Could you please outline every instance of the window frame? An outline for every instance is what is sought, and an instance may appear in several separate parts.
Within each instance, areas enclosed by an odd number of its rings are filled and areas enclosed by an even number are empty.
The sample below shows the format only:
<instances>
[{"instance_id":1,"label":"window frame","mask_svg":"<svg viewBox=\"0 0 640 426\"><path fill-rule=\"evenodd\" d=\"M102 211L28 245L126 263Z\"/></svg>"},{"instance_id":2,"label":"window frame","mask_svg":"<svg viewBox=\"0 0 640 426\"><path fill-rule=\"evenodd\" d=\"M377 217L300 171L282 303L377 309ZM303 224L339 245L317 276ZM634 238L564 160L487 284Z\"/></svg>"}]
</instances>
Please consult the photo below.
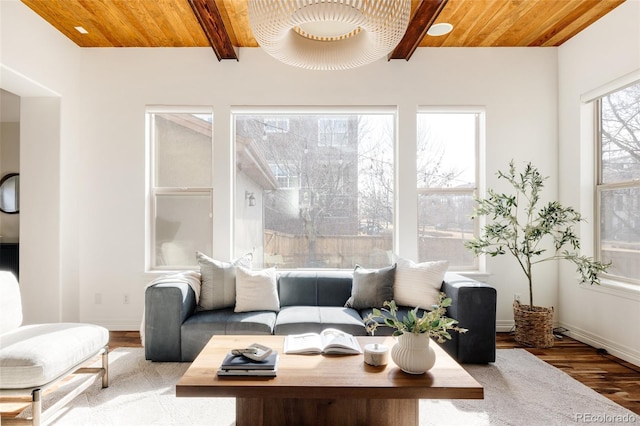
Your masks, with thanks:
<instances>
[{"instance_id":1,"label":"window frame","mask_svg":"<svg viewBox=\"0 0 640 426\"><path fill-rule=\"evenodd\" d=\"M602 246L602 209L603 205L602 201L604 192L626 189L640 188L640 179L633 180L603 183L603 164L602 111L602 98L616 92L624 90L626 88L635 84L640 84L640 79L631 83L623 84L618 87L612 87L607 92L595 97L592 101L593 102L594 122L594 156L595 160L594 205L594 256L596 260L603 261ZM619 283L622 283L640 287L640 279L636 279L619 275L615 275L608 272L604 272L600 274L603 280Z\"/></svg>"},{"instance_id":2,"label":"window frame","mask_svg":"<svg viewBox=\"0 0 640 426\"><path fill-rule=\"evenodd\" d=\"M295 115L325 115L330 118L347 121L347 115L393 115L393 131L394 137L392 149L394 156L394 162L398 143L397 134L399 115L399 110L397 106L388 106L382 105L380 106L236 106L231 108L230 117L232 124L231 138L233 155L231 159L234 170L237 164L235 139L236 133L236 117L240 115ZM236 239L238 233L234 232L232 247L232 256L238 256L242 250L238 251ZM282 268L286 270L294 270L298 271L320 269L313 266L306 267ZM394 209L393 218L394 228L396 228L398 212L397 202L392 203ZM397 237L392 234L391 243L393 252L397 251ZM234 184L233 193L243 192L238 189L237 184L238 180L234 172L233 180ZM237 226L238 217L236 210L232 214L233 228ZM330 148L343 145L332 145L322 144L318 139L318 146L324 148ZM397 182L397 171L394 167L392 171L394 186ZM336 270L332 267L322 268L322 270ZM298 175L298 185L301 185L302 178ZM254 252L254 262L256 261L258 252ZM304 190L304 186L299 186L298 190ZM345 134L349 134L348 126ZM341 180L345 179L343 174ZM396 193L394 199L398 198Z\"/></svg>"},{"instance_id":3,"label":"window frame","mask_svg":"<svg viewBox=\"0 0 640 426\"><path fill-rule=\"evenodd\" d=\"M147 181L145 186L147 192L146 237L145 271L150 272L161 272L177 270L192 270L195 265L158 265L156 217L158 205L158 198L162 196L209 196L209 221L213 230L213 209L214 205L213 194L213 182L214 160L213 156L214 120L213 108L200 106L152 106L145 107L145 130L147 157ZM158 159L158 152L153 118L154 114L205 114L211 116L211 148L211 187L180 187L156 186L158 175L157 171ZM210 240L213 241L213 235Z\"/></svg>"},{"instance_id":4,"label":"window frame","mask_svg":"<svg viewBox=\"0 0 640 426\"><path fill-rule=\"evenodd\" d=\"M481 193L484 183L485 156L484 149L486 110L481 106L434 106L418 106L412 114L414 118L404 118L397 105L382 106L233 106L230 111L231 130L230 134L232 145L235 133L234 116L238 114L325 114L339 117L348 114L393 114L395 139L393 143L394 169L392 173L395 184L392 245L392 252L399 255L413 257L419 255L416 250L419 243L417 233L413 233L416 237L407 239L406 223L414 222L418 223L418 211L400 212L400 206L411 207L421 193ZM402 122L415 122L417 113L471 113L476 115L475 162L475 188L418 188L414 177L415 191L407 192L398 186L399 180L409 184L405 177L400 177L400 157L406 158L407 154L400 154L398 134ZM146 259L146 271L154 271L192 269L194 266L157 265L155 215L158 197L165 195L208 195L211 203L210 216L212 234L210 237L214 252L219 249L214 243L215 222L213 218L215 187L213 177L217 168L214 159L215 147L213 140L216 131L212 131L211 170L212 176L211 187L201 188L184 188L156 187L152 185L155 180L155 150L151 138L147 137L148 182L145 186L147 191L147 216ZM233 256L237 248L234 237L237 218L235 211L242 203L233 194L237 192L236 177L233 173L229 211L230 215L229 255ZM210 114L213 118L213 107L160 106L162 107L147 106L144 116L148 118L150 113L167 113ZM474 257L474 265L455 269L467 273L484 273L485 261L480 257ZM236 163L235 144L231 146L229 159L232 170ZM413 192L415 199L407 203L399 201L399 197L410 198ZM473 228L473 234L477 235L481 225L477 220ZM402 220L407 214L416 218L408 221ZM217 203L217 209L226 208ZM404 249L398 246L401 241ZM220 220L220 210L217 218ZM310 267L301 269L316 269ZM400 225L401 220L406 224ZM146 123L147 130L150 123Z\"/></svg>"}]
</instances>

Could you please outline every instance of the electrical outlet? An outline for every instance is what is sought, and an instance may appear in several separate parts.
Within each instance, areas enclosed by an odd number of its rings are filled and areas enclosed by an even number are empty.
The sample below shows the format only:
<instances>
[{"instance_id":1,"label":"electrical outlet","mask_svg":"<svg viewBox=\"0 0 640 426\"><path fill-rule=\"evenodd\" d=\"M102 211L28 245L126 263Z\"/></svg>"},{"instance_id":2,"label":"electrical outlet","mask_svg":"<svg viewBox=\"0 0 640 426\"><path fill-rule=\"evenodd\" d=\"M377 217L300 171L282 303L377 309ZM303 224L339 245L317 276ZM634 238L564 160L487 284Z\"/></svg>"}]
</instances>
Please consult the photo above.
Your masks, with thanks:
<instances>
[{"instance_id":1,"label":"electrical outlet","mask_svg":"<svg viewBox=\"0 0 640 426\"><path fill-rule=\"evenodd\" d=\"M124 294L123 297L123 304L129 304L130 302L130 295L128 294Z\"/></svg>"},{"instance_id":2,"label":"electrical outlet","mask_svg":"<svg viewBox=\"0 0 640 426\"><path fill-rule=\"evenodd\" d=\"M521 300L521 295L519 293L515 293L514 296L514 301L516 301L520 302Z\"/></svg>"},{"instance_id":3,"label":"electrical outlet","mask_svg":"<svg viewBox=\"0 0 640 426\"><path fill-rule=\"evenodd\" d=\"M94 296L94 304L102 304L102 297L101 293L95 293Z\"/></svg>"}]
</instances>

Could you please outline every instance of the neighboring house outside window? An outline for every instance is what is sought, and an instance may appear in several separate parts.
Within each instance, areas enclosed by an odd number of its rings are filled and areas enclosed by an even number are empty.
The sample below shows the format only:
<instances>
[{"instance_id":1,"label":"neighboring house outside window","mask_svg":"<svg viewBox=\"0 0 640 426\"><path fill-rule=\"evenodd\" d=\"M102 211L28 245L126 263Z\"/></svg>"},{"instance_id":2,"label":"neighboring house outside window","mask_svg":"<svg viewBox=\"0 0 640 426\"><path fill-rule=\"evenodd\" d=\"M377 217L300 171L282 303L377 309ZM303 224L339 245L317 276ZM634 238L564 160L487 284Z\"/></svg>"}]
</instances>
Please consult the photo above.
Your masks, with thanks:
<instances>
[{"instance_id":1,"label":"neighboring house outside window","mask_svg":"<svg viewBox=\"0 0 640 426\"><path fill-rule=\"evenodd\" d=\"M596 99L596 121L598 128L597 159L598 157L597 186L596 256L599 260L613 263L605 276L617 280L634 284L640 284L640 82L635 83Z\"/></svg>"},{"instance_id":2,"label":"neighboring house outside window","mask_svg":"<svg viewBox=\"0 0 640 426\"><path fill-rule=\"evenodd\" d=\"M236 188L237 193L253 192L259 200L256 207L262 206L258 219L255 208L244 206L236 211L235 254L254 251L254 266L270 266L275 264L283 268L353 268L356 263L366 267L389 266L392 256L393 193L394 176L393 160L395 112L371 113L355 110L351 113L313 112L280 112L275 108L266 113L234 113L236 168L236 186L240 183L248 188ZM287 122L287 132L267 132L268 125ZM262 234L260 239L255 239L255 234Z\"/></svg>"},{"instance_id":3,"label":"neighboring house outside window","mask_svg":"<svg viewBox=\"0 0 640 426\"><path fill-rule=\"evenodd\" d=\"M347 142L349 136L348 132L349 122L347 117L330 117L328 118L320 118L318 121L318 146L339 146L346 142Z\"/></svg>"},{"instance_id":4,"label":"neighboring house outside window","mask_svg":"<svg viewBox=\"0 0 640 426\"><path fill-rule=\"evenodd\" d=\"M449 269L462 270L478 270L478 259L463 245L477 232L478 224L471 219L474 205L473 197L477 187L479 168L479 147L482 134L484 115L482 111L428 108L420 110L417 119L417 172L419 261L449 260Z\"/></svg>"},{"instance_id":5,"label":"neighboring house outside window","mask_svg":"<svg viewBox=\"0 0 640 426\"><path fill-rule=\"evenodd\" d=\"M198 108L168 110L164 108L148 108L146 116L147 120L147 137L149 157L149 198L148 202L149 222L147 257L147 267L151 270L176 269L191 269L197 265L195 254L196 250L212 255L212 141L213 119L211 111L206 112Z\"/></svg>"},{"instance_id":6,"label":"neighboring house outside window","mask_svg":"<svg viewBox=\"0 0 640 426\"><path fill-rule=\"evenodd\" d=\"M290 170L287 168L282 167L276 163L270 164L271 170L278 183L280 188L297 188L299 181L299 172L296 170Z\"/></svg>"}]
</instances>

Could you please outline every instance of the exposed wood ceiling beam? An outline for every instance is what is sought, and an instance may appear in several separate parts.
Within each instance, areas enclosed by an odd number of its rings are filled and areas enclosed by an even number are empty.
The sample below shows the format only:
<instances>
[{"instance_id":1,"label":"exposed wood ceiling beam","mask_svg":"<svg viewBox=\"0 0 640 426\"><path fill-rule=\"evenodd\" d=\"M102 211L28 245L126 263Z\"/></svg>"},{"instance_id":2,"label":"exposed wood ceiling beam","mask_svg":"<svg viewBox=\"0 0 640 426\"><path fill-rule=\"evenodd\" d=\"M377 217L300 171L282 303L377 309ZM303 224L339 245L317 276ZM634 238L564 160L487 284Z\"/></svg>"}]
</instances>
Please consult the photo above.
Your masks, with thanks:
<instances>
[{"instance_id":1,"label":"exposed wood ceiling beam","mask_svg":"<svg viewBox=\"0 0 640 426\"><path fill-rule=\"evenodd\" d=\"M236 49L233 45L225 27L222 17L214 0L188 0L189 3L219 61L226 59L231 59L238 60L238 55Z\"/></svg>"},{"instance_id":2,"label":"exposed wood ceiling beam","mask_svg":"<svg viewBox=\"0 0 640 426\"><path fill-rule=\"evenodd\" d=\"M448 0L422 0L416 8L414 13L409 23L406 33L398 45L389 56L389 59L404 59L408 61L425 36L427 32L445 6Z\"/></svg>"}]
</instances>

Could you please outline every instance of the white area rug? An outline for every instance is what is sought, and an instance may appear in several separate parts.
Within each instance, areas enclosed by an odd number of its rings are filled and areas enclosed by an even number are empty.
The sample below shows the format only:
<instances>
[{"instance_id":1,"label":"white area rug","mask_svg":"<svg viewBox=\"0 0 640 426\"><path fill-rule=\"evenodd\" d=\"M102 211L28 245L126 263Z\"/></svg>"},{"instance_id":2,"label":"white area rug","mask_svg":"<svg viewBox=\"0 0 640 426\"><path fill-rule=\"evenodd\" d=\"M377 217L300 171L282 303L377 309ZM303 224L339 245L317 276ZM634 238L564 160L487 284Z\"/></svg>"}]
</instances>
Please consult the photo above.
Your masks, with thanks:
<instances>
[{"instance_id":1,"label":"white area rug","mask_svg":"<svg viewBox=\"0 0 640 426\"><path fill-rule=\"evenodd\" d=\"M465 365L465 367L485 388L485 400L420 400L420 425L465 425L519 425L640 424L640 416L616 404L522 349L498 349L496 364L482 365ZM235 401L230 398L175 398L175 384L188 367L188 363L154 363L144 360L143 348L119 348L110 353L110 387L103 390L98 381L71 402L53 422L54 425L118 425L142 426L151 425L215 425L226 426L233 425L235 420ZM54 398L56 394L45 398L45 406Z\"/></svg>"},{"instance_id":2,"label":"white area rug","mask_svg":"<svg viewBox=\"0 0 640 426\"><path fill-rule=\"evenodd\" d=\"M495 364L483 365L464 365L465 369L484 387L485 400L422 400L420 404L420 425L474 426L479 425L556 425L601 424L609 425L640 424L640 416L615 403L574 379L567 374L539 359L523 349L498 349Z\"/></svg>"}]
</instances>

